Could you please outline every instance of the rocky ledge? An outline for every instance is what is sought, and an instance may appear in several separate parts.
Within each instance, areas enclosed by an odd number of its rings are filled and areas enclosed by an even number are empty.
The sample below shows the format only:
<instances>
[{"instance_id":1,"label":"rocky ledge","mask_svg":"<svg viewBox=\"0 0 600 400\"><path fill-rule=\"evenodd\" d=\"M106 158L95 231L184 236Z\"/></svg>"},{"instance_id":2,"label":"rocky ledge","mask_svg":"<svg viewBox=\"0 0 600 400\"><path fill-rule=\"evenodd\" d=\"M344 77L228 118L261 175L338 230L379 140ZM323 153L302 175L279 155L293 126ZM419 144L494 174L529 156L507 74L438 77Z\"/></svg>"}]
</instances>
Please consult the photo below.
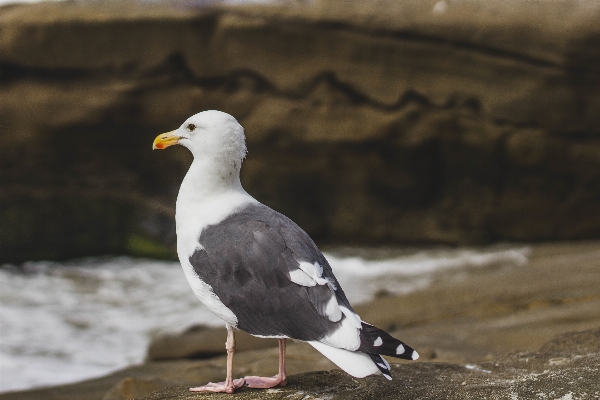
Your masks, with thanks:
<instances>
[{"instance_id":1,"label":"rocky ledge","mask_svg":"<svg viewBox=\"0 0 600 400\"><path fill-rule=\"evenodd\" d=\"M393 365L394 379L390 382L381 377L368 377L364 379L355 379L340 371L312 372L291 376L286 387L262 391L243 389L233 395L214 394L210 395L190 393L187 386L166 387L142 399L146 400L213 399L317 399L345 400L350 399L458 399L589 399L600 398L600 329L562 335L547 343L537 352L521 352L492 361L475 364L424 363Z\"/></svg>"},{"instance_id":2,"label":"rocky ledge","mask_svg":"<svg viewBox=\"0 0 600 400\"><path fill-rule=\"evenodd\" d=\"M580 242L532 246L529 261L523 265L494 265L460 276L439 275L429 288L401 296L385 296L355 308L364 319L387 330L416 348L421 354L420 360L393 365L391 382L377 376L364 379L354 379L339 371L324 357L304 343L290 343L287 352L289 383L286 387L263 391L242 389L234 397L241 399L395 399L399 396L411 399L594 399L600 396L600 242ZM197 329L158 337L150 347L147 362L102 377L74 384L2 394L0 400L98 400L235 398L228 395L193 394L186 387L222 380L225 375L224 329ZM240 348L234 359L234 376L276 373L278 352L276 347L261 348L270 342L239 334Z\"/></svg>"},{"instance_id":3,"label":"rocky ledge","mask_svg":"<svg viewBox=\"0 0 600 400\"><path fill-rule=\"evenodd\" d=\"M247 129L249 152L241 180L252 195L294 219L320 243L478 243L499 240L555 240L600 237L600 57L600 10L595 0L485 2L467 1L315 1L276 6L192 7L202 2L66 2L0 7L0 134L5 145L0 148L0 263L40 259L58 259L111 253L166 257L174 255L173 207L178 186L191 158L182 148L153 155L149 145L156 134L175 128L196 111L215 108L234 114Z\"/></svg>"},{"instance_id":4,"label":"rocky ledge","mask_svg":"<svg viewBox=\"0 0 600 400\"><path fill-rule=\"evenodd\" d=\"M355 379L339 370L308 372L289 376L288 386L264 390L241 389L233 395L192 393L187 389L192 385L198 385L198 375L204 379L211 376L213 380L222 379L224 368L218 368L211 373L203 372L198 363L189 361L170 364L147 366L142 374L141 368L133 368L110 376L115 385L104 394L98 392L99 387L108 383L106 378L78 385L78 394L73 386L19 393L0 395L1 400L82 400L86 399L111 400L238 399L341 399L394 399L403 398L432 400L459 399L596 399L600 397L600 329L563 334L548 342L538 352L520 352L490 361L462 364L435 362L418 362L410 364L392 364L394 380L388 381L380 376Z\"/></svg>"}]
</instances>

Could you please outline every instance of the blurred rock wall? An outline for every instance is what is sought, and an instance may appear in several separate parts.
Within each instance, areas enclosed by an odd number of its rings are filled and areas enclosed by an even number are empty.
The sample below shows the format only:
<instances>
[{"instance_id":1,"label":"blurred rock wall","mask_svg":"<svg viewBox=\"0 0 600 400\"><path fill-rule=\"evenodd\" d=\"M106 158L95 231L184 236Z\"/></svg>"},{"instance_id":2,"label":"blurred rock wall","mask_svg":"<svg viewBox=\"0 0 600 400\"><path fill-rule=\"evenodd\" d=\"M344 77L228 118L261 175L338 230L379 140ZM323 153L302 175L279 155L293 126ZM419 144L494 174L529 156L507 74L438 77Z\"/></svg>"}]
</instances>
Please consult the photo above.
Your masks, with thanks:
<instances>
[{"instance_id":1,"label":"blurred rock wall","mask_svg":"<svg viewBox=\"0 0 600 400\"><path fill-rule=\"evenodd\" d=\"M516 2L352 1L299 3L286 6L195 7L193 2L147 5L128 2L82 4L73 2L0 7L0 262L64 258L113 253L164 257L173 255L175 197L191 157L183 147L151 152L151 142L158 133L178 127L188 116L208 108L232 113L247 129L249 155L244 164L242 180L250 194L294 219L320 243L396 244L405 243L475 243L600 237L600 6L593 1Z\"/></svg>"}]
</instances>

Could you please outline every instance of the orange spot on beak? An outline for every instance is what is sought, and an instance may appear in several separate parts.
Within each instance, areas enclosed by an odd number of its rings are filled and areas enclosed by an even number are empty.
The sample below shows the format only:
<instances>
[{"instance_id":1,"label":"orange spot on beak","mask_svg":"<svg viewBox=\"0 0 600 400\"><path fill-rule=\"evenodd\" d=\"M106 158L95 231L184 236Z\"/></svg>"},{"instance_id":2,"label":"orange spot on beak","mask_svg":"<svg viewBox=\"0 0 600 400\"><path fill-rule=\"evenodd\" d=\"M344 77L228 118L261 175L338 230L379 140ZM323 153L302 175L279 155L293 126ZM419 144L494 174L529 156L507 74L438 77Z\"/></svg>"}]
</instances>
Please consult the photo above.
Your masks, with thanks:
<instances>
[{"instance_id":1,"label":"orange spot on beak","mask_svg":"<svg viewBox=\"0 0 600 400\"><path fill-rule=\"evenodd\" d=\"M181 137L176 135L175 134L176 130L158 135L154 140L152 148L161 150L173 145L178 144Z\"/></svg>"}]
</instances>

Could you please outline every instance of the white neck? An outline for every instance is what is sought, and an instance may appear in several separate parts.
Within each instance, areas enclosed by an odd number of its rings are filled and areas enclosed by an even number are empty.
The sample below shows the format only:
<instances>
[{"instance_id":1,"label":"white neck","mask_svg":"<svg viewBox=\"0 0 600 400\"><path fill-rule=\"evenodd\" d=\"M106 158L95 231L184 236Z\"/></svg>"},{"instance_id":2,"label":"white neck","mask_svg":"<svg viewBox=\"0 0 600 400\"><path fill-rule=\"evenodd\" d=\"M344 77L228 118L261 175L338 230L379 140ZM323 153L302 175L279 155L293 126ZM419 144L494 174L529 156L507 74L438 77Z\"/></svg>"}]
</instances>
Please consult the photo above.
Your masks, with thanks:
<instances>
[{"instance_id":1,"label":"white neck","mask_svg":"<svg viewBox=\"0 0 600 400\"><path fill-rule=\"evenodd\" d=\"M199 236L204 227L218 223L240 207L256 200L246 193L241 184L239 176L239 166L224 167L220 164L206 160L195 158L181 185L176 204L176 224L178 244L178 252L183 252L189 257L196 247Z\"/></svg>"},{"instance_id":2,"label":"white neck","mask_svg":"<svg viewBox=\"0 0 600 400\"><path fill-rule=\"evenodd\" d=\"M178 198L184 196L187 200L194 201L201 201L233 191L240 192L244 192L239 177L240 165L229 165L225 166L213 160L195 158L182 182Z\"/></svg>"}]
</instances>

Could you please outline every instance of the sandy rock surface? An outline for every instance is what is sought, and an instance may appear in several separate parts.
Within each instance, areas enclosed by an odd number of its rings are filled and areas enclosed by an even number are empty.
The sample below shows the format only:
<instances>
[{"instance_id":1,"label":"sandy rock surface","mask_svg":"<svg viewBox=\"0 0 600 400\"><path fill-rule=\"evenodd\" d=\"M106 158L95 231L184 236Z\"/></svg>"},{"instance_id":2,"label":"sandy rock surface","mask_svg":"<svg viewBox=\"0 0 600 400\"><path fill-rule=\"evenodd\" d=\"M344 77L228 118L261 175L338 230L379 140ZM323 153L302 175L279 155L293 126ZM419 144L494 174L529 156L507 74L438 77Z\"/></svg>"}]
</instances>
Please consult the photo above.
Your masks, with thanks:
<instances>
[{"instance_id":1,"label":"sandy rock surface","mask_svg":"<svg viewBox=\"0 0 600 400\"><path fill-rule=\"evenodd\" d=\"M600 243L594 241L532 245L529 263L521 266L493 266L460 276L441 276L427 289L401 296L383 297L355 308L364 320L388 330L418 350L421 355L420 361L397 364L392 369L394 379L391 383L378 376L358 381L338 371L325 372L336 367L307 344L290 342L287 355L290 386L272 391L241 390L239 398L317 398L331 395L335 398L394 398L399 392L418 399L469 398L477 399L518 397L527 399L552 398L592 399L600 393ZM188 393L186 387L222 380L225 375L224 329L206 329L170 337L172 352L163 346L161 356L170 360L151 361L119 371L104 377L70 385L0 395L0 400L75 400L80 399L121 400L137 398L158 399L202 398L206 395ZM234 359L234 375L274 375L277 371L277 347L240 350ZM203 359L177 359L179 348L196 349L186 354L206 357L219 351L221 355ZM250 347L252 343L249 339L244 345ZM158 338L153 346L165 338Z\"/></svg>"},{"instance_id":2,"label":"sandy rock surface","mask_svg":"<svg viewBox=\"0 0 600 400\"><path fill-rule=\"evenodd\" d=\"M560 399L587 398L591 399L600 397L600 329L562 335L547 343L537 352L518 353L492 362L462 365L442 363L425 363L393 365L394 379L389 383L381 377L373 377L357 380L339 371L305 373L291 377L287 387L262 391L243 389L234 395L224 396L218 394L200 395L188 392L187 387L169 387L142 398L147 400L222 398L251 399L396 399L400 398L421 399L528 399L549 398Z\"/></svg>"}]
</instances>

